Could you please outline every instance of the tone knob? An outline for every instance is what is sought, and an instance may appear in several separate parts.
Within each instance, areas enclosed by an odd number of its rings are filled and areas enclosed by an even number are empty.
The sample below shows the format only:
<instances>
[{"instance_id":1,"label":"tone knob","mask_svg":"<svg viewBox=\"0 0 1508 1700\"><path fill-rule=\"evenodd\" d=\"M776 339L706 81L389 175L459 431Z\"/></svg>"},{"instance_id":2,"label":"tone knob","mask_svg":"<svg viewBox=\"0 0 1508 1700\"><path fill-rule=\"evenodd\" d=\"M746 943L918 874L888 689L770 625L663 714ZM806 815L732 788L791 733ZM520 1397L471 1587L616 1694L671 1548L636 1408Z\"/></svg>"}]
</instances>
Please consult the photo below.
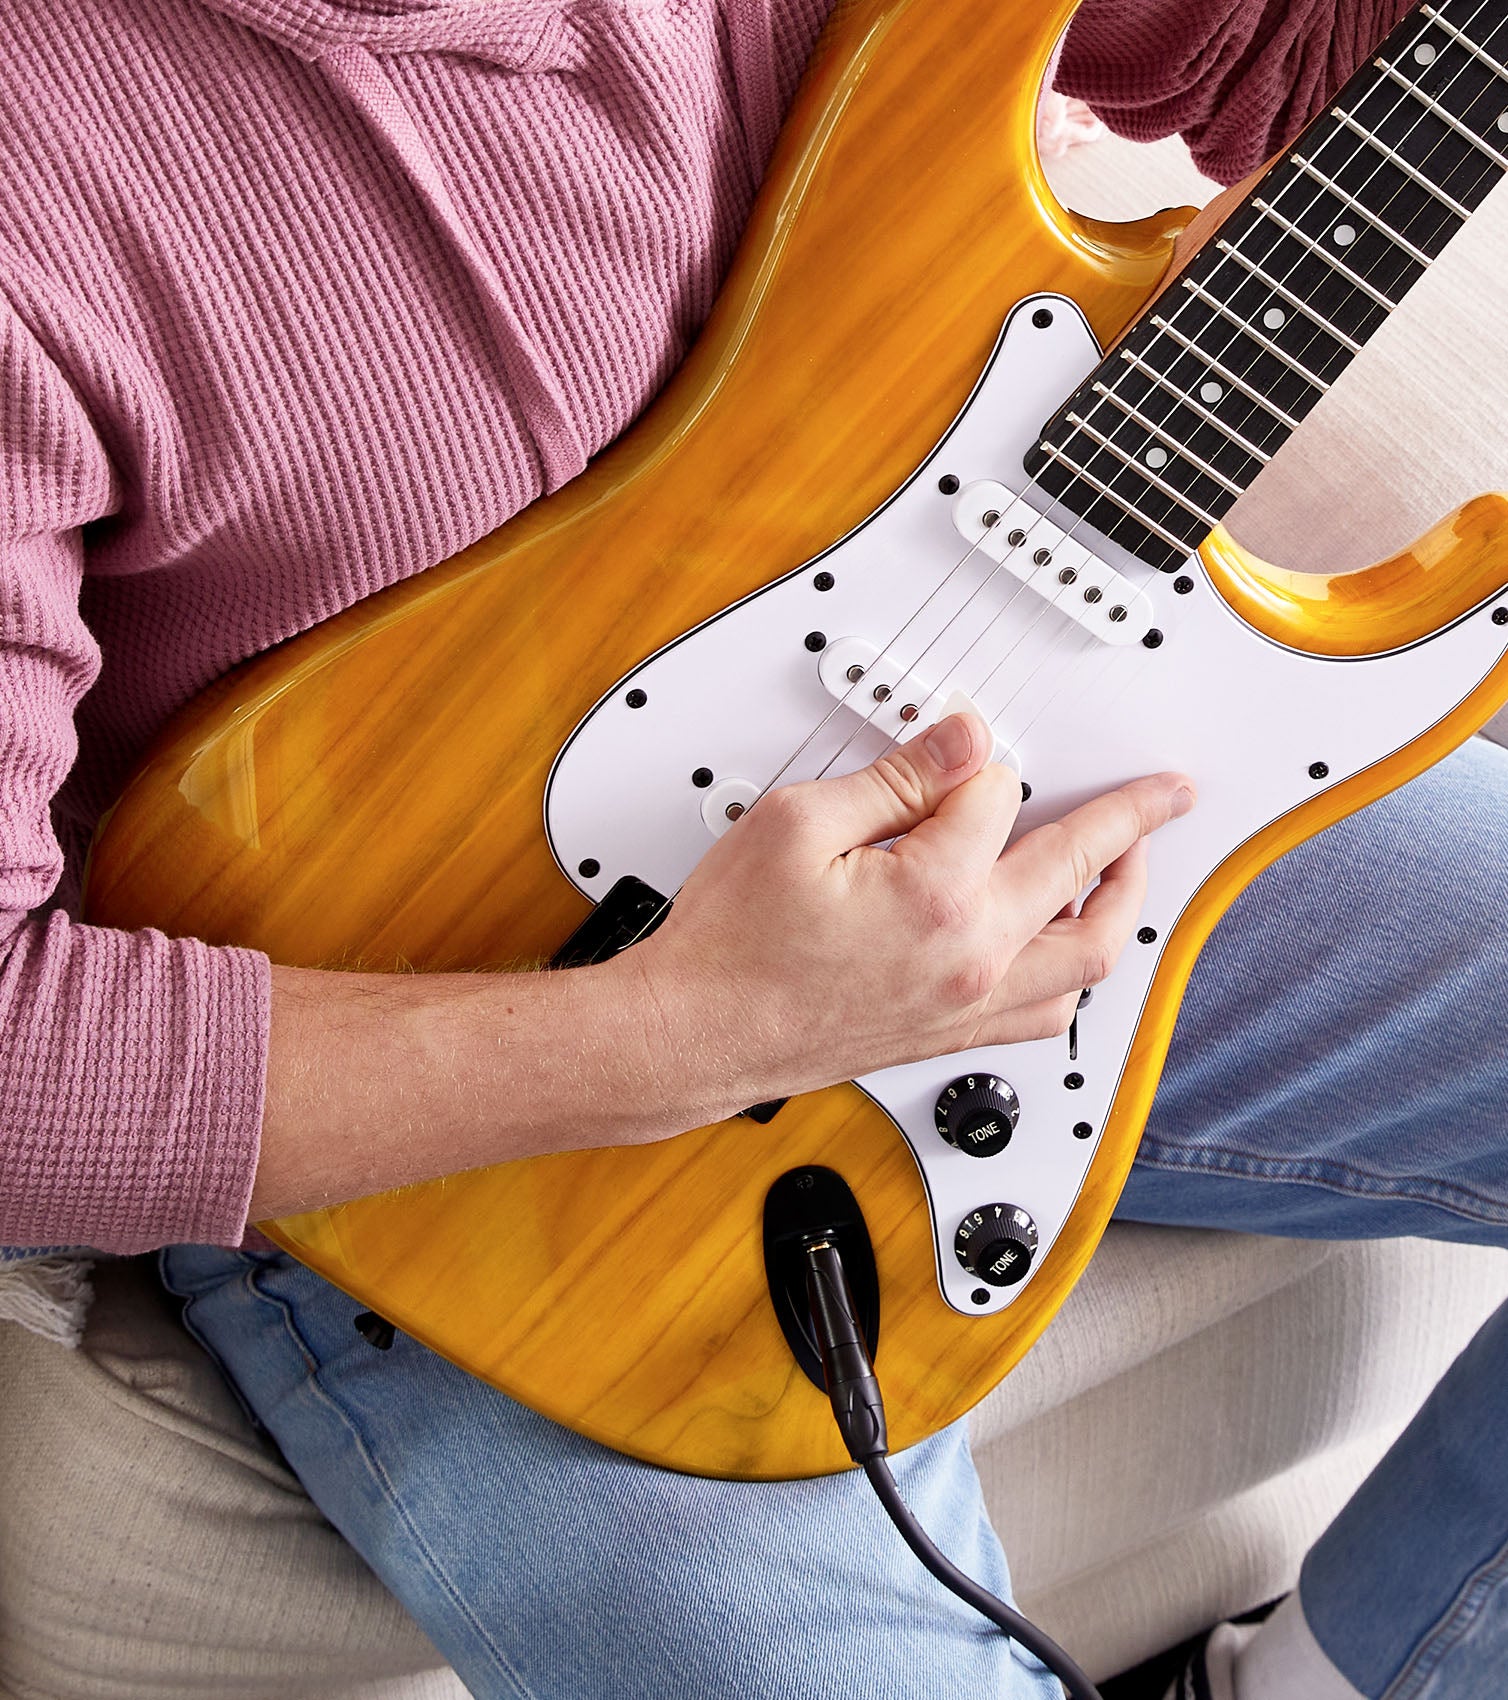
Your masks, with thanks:
<instances>
[{"instance_id":1,"label":"tone knob","mask_svg":"<svg viewBox=\"0 0 1508 1700\"><path fill-rule=\"evenodd\" d=\"M993 1286L1011 1286L1020 1282L1029 1271L1038 1246L1038 1236L1035 1222L1024 1209L1005 1203L993 1203L975 1210L962 1220L955 1236L955 1252L962 1266L979 1279Z\"/></svg>"},{"instance_id":2,"label":"tone knob","mask_svg":"<svg viewBox=\"0 0 1508 1700\"><path fill-rule=\"evenodd\" d=\"M982 1074L960 1077L951 1082L938 1099L935 1111L936 1128L941 1137L956 1148L974 1157L989 1157L1004 1149L1009 1142L1020 1116L1020 1104L1014 1089L1006 1082L992 1075Z\"/></svg>"}]
</instances>

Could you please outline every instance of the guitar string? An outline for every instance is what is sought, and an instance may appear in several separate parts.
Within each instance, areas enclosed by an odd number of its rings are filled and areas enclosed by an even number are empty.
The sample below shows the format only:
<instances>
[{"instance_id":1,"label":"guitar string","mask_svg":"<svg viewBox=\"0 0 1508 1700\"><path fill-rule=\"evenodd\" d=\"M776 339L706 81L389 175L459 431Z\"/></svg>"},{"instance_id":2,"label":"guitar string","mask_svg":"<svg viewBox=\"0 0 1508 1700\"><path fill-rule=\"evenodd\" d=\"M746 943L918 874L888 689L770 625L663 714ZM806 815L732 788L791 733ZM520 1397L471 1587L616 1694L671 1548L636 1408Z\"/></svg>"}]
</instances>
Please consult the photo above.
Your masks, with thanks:
<instances>
[{"instance_id":1,"label":"guitar string","mask_svg":"<svg viewBox=\"0 0 1508 1700\"><path fill-rule=\"evenodd\" d=\"M1074 634L1075 627L1069 626L1060 634L1057 642L1018 686L1016 690L990 716L992 726L1001 719L1019 698L1032 679L1049 665L1064 642ZM1033 629L1029 627L969 693L976 702L981 701L986 688ZM1302 365L1302 359L1327 332L1323 327L1316 325L1308 329L1304 341L1293 356ZM1243 332L1238 328L1227 335L1227 342L1217 351L1224 364L1234 367L1237 361L1226 359L1231 349L1236 347ZM1293 215L1296 221L1301 220L1323 201L1328 191L1322 187L1313 194L1305 207ZM1042 706L1028 723L1015 734L1018 740L1034 725L1050 702L1056 699L1064 686L1060 686ZM1470 66L1473 58L1461 43L1462 50L1467 62L1456 70L1441 92L1447 92ZM1244 378L1252 375L1261 356L1261 349L1256 349L1236 375ZM1405 90L1378 121L1378 128L1387 119L1405 107L1408 96ZM1354 148L1346 159L1334 168L1335 179L1362 154L1364 143ZM1368 282L1377 277L1384 254L1380 254L1370 262L1361 274ZM1383 168L1380 158L1356 191L1358 196L1373 183ZM1420 112L1398 143L1401 148L1416 133L1425 116L1425 111ZM1391 209L1402 189L1401 184L1389 196L1376 216L1380 219ZM1257 403L1248 403L1239 420L1239 425L1246 426L1258 410ZM1444 144L1446 137L1442 136L1431 146L1422 163L1428 164L1439 147ZM1278 280L1282 285L1290 282L1304 259L1300 258L1289 269L1287 275ZM1320 144L1320 148L1335 138L1344 126L1338 122ZM1280 232L1262 259L1268 260L1281 244L1282 236ZM1495 168L1490 164L1478 174L1474 187L1479 187L1481 183ZM1467 23L1473 22L1490 4L1490 0L1483 0ZM1429 32L1431 24L1427 22L1419 34L1419 39L1413 45L1417 47ZM1110 646L1110 660L1120 654L1119 646ZM1067 670L1069 677L1082 663L1082 658ZM1104 534L1113 538L1116 525L1112 525ZM1093 410L1086 409L1086 420L1093 418ZM1283 191L1273 197L1276 211L1279 197ZM1085 459L1092 462L1094 455L1092 451ZM1284 184L1284 189L1291 189L1294 184ZM1140 668L1128 670L1133 676ZM1483 95L1489 92L1493 85L1489 84ZM1081 649L1087 650L1088 646L1081 645ZM1146 657L1137 658L1144 662Z\"/></svg>"},{"instance_id":2,"label":"guitar string","mask_svg":"<svg viewBox=\"0 0 1508 1700\"><path fill-rule=\"evenodd\" d=\"M863 678L854 682L849 690L841 697L784 762L754 800L755 803L773 788L801 755L844 706L848 706L853 696L865 682ZM955 576L978 552L989 535L987 530L934 588L915 611L911 613L900 629L880 653L888 653ZM1009 512L1025 505L1032 518L1025 538L1018 548L1024 549L1031 538L1031 533L1039 524L1050 520L1050 516L1059 508L1065 505L1061 497L1054 497L1042 511L1031 508L1028 498L1040 487L1040 474L1027 482L1019 493L1013 493ZM911 666L904 670L903 677L910 675L940 638L984 590L993 582L1005 565L1003 561L996 564L994 569L931 640ZM827 773L833 765L851 745L872 723L874 718L887 705L883 702L877 702L875 707L862 716L861 722L824 766L819 776ZM673 896L662 900L661 905L636 933L634 942L645 935L660 919L673 901ZM1114 395L1121 380L1119 376L1107 388L1107 394L1089 406L1085 417L1090 417ZM1190 299L1180 301L1169 313L1167 327L1159 328L1157 338L1164 336L1167 328L1175 325L1179 314L1190 305ZM1104 530L1103 534L1114 539L1114 533L1128 520L1137 517L1133 515L1120 515ZM1021 582L990 623L992 626L1027 586ZM1408 93L1405 89L1382 117L1390 117L1406 105ZM1482 12L1489 9L1495 0L1481 0L1463 28L1475 22ZM1061 542L1071 539L1084 521L1083 516L1077 516L1074 525L1064 534L1059 527ZM1043 606L1038 615L1038 622L1049 609L1056 606L1058 601L1057 596L1049 602L1044 599ZM1209 275L1213 279L1221 267L1229 261L1230 256L1223 254ZM1235 344L1239 331L1230 336L1220 352L1224 354ZM1306 212L1319 203L1324 191L1320 190L1312 198L1304 210ZM980 638L976 636L959 660L965 659L976 648ZM1353 151L1345 163L1349 163L1361 154L1366 144L1362 142ZM1020 687L994 717L998 718L1020 694ZM1417 129L1424 116L1423 111L1405 135L1404 141ZM1280 234L1263 257L1268 258L1275 252L1282 239ZM1442 93L1451 86L1468 66L1463 66L1442 89ZM1304 351L1309 348L1320 333L1316 328L1304 345ZM1303 261L1296 261L1282 281L1287 282ZM1254 365L1257 358L1254 354L1240 375L1245 376ZM1255 405L1250 403L1241 417L1243 423L1250 417ZM886 749L893 748L898 739L897 734L889 739ZM1112 645L1109 659L1113 660L1121 651ZM1000 668L998 663L986 677L986 684ZM1366 181L1370 183L1381 168L1380 162ZM1460 45L1465 53L1464 44L1454 42L1454 38L1448 45ZM999 524L1004 525L1006 515L1003 511ZM1070 634L1077 628L1071 624L1067 630ZM1425 162L1436 150L1433 146ZM1030 724L1034 724L1042 711L1037 715ZM1468 52L1467 57L1469 65L1471 57ZM676 894L682 889L678 885Z\"/></svg>"},{"instance_id":3,"label":"guitar string","mask_svg":"<svg viewBox=\"0 0 1508 1700\"><path fill-rule=\"evenodd\" d=\"M1017 737L1024 740L1030 730L1057 699L1083 666L1082 657L1067 669L1057 687L1041 704L1028 722L1018 732ZM1128 669L1128 675L1115 690L1112 696L1099 704L1099 712L1103 715L1110 706L1124 695L1139 672L1139 668ZM1445 93L1453 86L1458 76L1469 67L1475 57L1464 43L1457 42L1453 37L1446 41L1446 47L1458 46L1467 58L1467 64L1461 67L1442 88L1441 92ZM1501 179L1502 171L1494 162L1479 168L1472 185L1473 192L1481 190L1484 183L1495 174ZM1508 98L1508 81L1494 71L1492 81L1485 85L1476 98L1480 100L1485 98L1497 88L1501 88L1504 96ZM1086 686L1097 682L1119 654L1118 650L1110 649L1103 666L1091 674L1087 680L1082 681ZM1378 218L1390 211L1402 190L1400 184L1387 199L1377 214ZM1444 145L1447 137L1441 136L1424 156L1420 164L1428 164L1440 146ZM1422 121L1421 117L1416 120L1399 140L1400 147L1410 139ZM1427 35L1432 24L1437 21L1432 19L1420 32L1420 38L1414 43L1415 47L1425 44L1423 38ZM1372 182L1381 168L1380 163L1368 176L1359 188L1358 193ZM1002 715L1020 695L1019 690L1002 705L997 714ZM1300 352L1306 352L1320 332L1316 331L1309 336ZM1242 416L1243 425L1251 417L1255 404L1249 404L1246 412ZM1255 364L1255 356L1241 375L1249 375ZM1481 11L1487 9L1485 4L1465 22L1471 23ZM1397 110L1398 102L1386 116ZM1376 270L1372 267L1371 276L1376 277ZM1421 63L1433 63L1433 59ZM982 692L983 684L977 689ZM1353 151L1352 160L1356 157Z\"/></svg>"},{"instance_id":4,"label":"guitar string","mask_svg":"<svg viewBox=\"0 0 1508 1700\"><path fill-rule=\"evenodd\" d=\"M1103 652L1105 664L1090 677L1097 681L1113 662L1124 654L1121 646L1095 645L1090 644L1080 644L1080 656L1066 668L1057 687L1038 708L1030 720L1015 733L1016 741L1021 741L1082 668L1086 658ZM1052 647L989 718L991 725L998 731L997 723L1018 700L1032 680L1045 670L1069 637L1083 633L1073 625L1068 625ZM1033 628L1029 628L969 693L976 702L980 701L986 688ZM1474 57L1465 45L1450 38L1445 45L1460 47L1466 62L1456 70L1440 92L1447 93L1474 62ZM1304 341L1292 358L1302 363L1301 357L1311 350L1320 337L1328 333L1317 325L1308 330ZM1388 250L1384 250L1359 273L1367 282L1379 277L1379 268ZM1423 109L1399 140L1398 147L1402 147L1415 135L1429 110ZM1401 183L1389 196L1375 215L1380 221L1392 208L1403 188ZM1295 213L1295 220L1300 219L1320 203L1328 191L1322 187L1301 211ZM1356 190L1357 197L1374 181L1383 168L1380 159ZM1252 354L1236 376L1247 377L1253 374L1262 350ZM1490 163L1478 171L1472 189L1476 189L1499 168ZM1407 105L1407 91L1379 119L1379 125ZM1448 130L1429 149L1420 163L1427 165L1450 135ZM1116 690L1116 699L1122 696L1140 670L1139 666L1127 670L1128 676ZM1362 154L1363 143L1335 168L1335 177ZM1224 358L1236 344L1241 334L1239 329L1230 335L1218 354ZM1249 401L1238 422L1244 427L1258 410L1258 404ZM1479 15L1490 7L1492 0L1483 0L1466 24L1474 22ZM1287 284L1303 262L1300 258L1278 282ZM1419 34L1419 39L1412 44L1416 47L1425 44L1423 39L1429 32L1434 20L1429 20ZM1344 126L1339 124L1321 143L1321 147L1334 138ZM1492 90L1495 83L1488 83L1476 99L1484 99ZM1282 240L1280 236L1262 258L1269 259ZM1115 527L1111 526L1104 534L1113 537ZM1140 664L1146 664L1147 657L1135 657ZM1497 84L1504 80L1494 74ZM1508 95L1508 84L1504 84L1504 92ZM1274 196L1275 210L1280 210L1275 206L1279 196ZM1288 184L1283 187L1289 190L1294 185ZM1234 367L1234 360L1225 362ZM1086 419L1092 416L1086 409Z\"/></svg>"},{"instance_id":5,"label":"guitar string","mask_svg":"<svg viewBox=\"0 0 1508 1700\"><path fill-rule=\"evenodd\" d=\"M1467 64L1460 69L1467 69L1475 56L1466 44L1456 39L1450 32L1454 28L1469 25L1487 7L1483 6L1460 26L1455 26L1438 17L1432 18L1420 33L1420 40L1415 46L1421 45L1431 26L1443 24L1447 38L1445 45L1446 51L1453 47L1466 54ZM1500 90L1502 98L1508 99L1508 79L1489 66L1493 79L1486 85L1476 99L1481 100L1496 89ZM1473 192L1481 190L1484 183L1495 174L1501 182L1504 176L1503 169L1494 163L1490 163L1479 169L1472 185ZM1099 704L1099 710L1102 715L1124 696L1135 676L1135 669L1111 694ZM1030 729L1052 705L1069 681L1065 679L1046 701L1040 706L1033 718L1021 732L1020 736L1024 738ZM1379 217L1390 210L1404 187L1401 183L1380 209ZM1420 163L1424 165L1429 163L1437 150L1446 141L1446 136L1442 136L1431 148ZM1407 141L1422 120L1416 120L1415 124L1400 140L1400 147ZM1096 682L1106 669L1101 669L1091 676L1089 683ZM1452 77L1451 81L1442 87L1442 93L1446 92L1454 83L1456 78ZM1508 116L1508 110L1497 115L1499 124ZM1370 183L1380 166L1365 180ZM1504 18L1494 28L1501 28L1504 21L1508 23L1508 18ZM1243 416L1243 420L1251 415L1248 407L1248 414ZM1488 182L1488 191L1493 186ZM1437 55L1441 49L1436 48ZM1491 39L1490 33L1486 39ZM1365 182L1361 187L1366 187Z\"/></svg>"},{"instance_id":6,"label":"guitar string","mask_svg":"<svg viewBox=\"0 0 1508 1700\"><path fill-rule=\"evenodd\" d=\"M750 808L772 790L845 706L860 714L860 723L820 770L816 777L825 776L853 743L885 709L893 694L876 702L874 707L862 712L852 700L867 683L871 669L867 669L835 702L788 756L745 808ZM965 553L944 576L916 609L911 612L895 635L877 650L877 655L887 655L982 547L988 536L986 531ZM1060 497L1050 499L1046 507L1040 510L1033 508L1028 499L1040 486L1040 473L1025 484L1019 493L1011 493L1010 508L1001 511L1000 527L1004 527L1008 516L1018 507L1025 507L1030 519L1019 549L1025 549L1037 525L1050 521L1051 514L1064 504ZM948 631L1006 567L1003 559L933 636L915 659L901 671L901 678L909 677ZM993 619L1000 618L1018 598L1027 585L1021 581ZM1180 313L1191 306L1191 300L1183 299L1170 312L1169 325L1175 324ZM1090 418L1109 401L1103 397L1088 405ZM1077 516L1074 524L1059 542L1072 538L1084 516ZM1060 592L1039 611L1039 616L1062 599ZM1115 394L1124 375L1119 375L1109 387L1111 395ZM1223 254L1216 264L1212 276L1229 260ZM977 634L976 641L965 650L959 661L966 659L978 642ZM1130 516L1118 516L1109 535ZM899 737L898 733L890 739L888 747L893 747Z\"/></svg>"},{"instance_id":7,"label":"guitar string","mask_svg":"<svg viewBox=\"0 0 1508 1700\"><path fill-rule=\"evenodd\" d=\"M871 673L872 668L855 680L779 768L747 807L751 807L774 787L843 707L854 707L852 699L866 683ZM916 659L901 671L902 679L910 677L952 627L1005 569L1006 563L1003 559L996 566L933 635ZM989 533L985 533L933 590L918 609L909 616L900 631L876 653L887 655L928 607L982 546ZM1039 512L1031 507L1027 499L1039 486L1042 474L1038 473L1013 500L1011 509L1023 504L1033 516L1017 549L1024 550L1038 524L1051 523L1051 515L1064 504L1062 497L1054 498ZM824 777L860 736L873 725L875 718L885 710L895 693L891 692L882 698L877 698L873 707L861 714L859 723L818 772L817 777ZM1050 599L1043 599L1036 617L986 677L987 681L1041 622L1050 610L1060 606L1068 587L1064 586ZM1027 585L1022 580L964 651L955 664L954 671L972 654L983 637L1016 602ZM1123 378L1124 373L1108 386L1109 394L1086 406L1086 420L1093 420L1102 407L1109 405ZM1101 533L1119 542L1116 534L1134 515L1117 515L1113 522ZM1180 313L1193 304L1193 297L1186 295L1169 313L1167 326L1175 326ZM1394 101L1379 123L1405 107L1407 98L1406 89ZM1085 517L1080 514L1059 541L1059 547L1074 537ZM1303 217L1319 203L1326 191L1322 188L1316 191L1298 216ZM1231 257L1222 253L1210 272L1210 282L1217 276L1222 266L1231 262ZM1281 244L1284 234L1280 229L1262 259L1269 259ZM1361 156L1366 145L1363 141L1354 147L1344 163L1348 165ZM1493 1L1481 0L1466 24L1471 24ZM1219 352L1224 355L1233 347L1239 334L1239 330L1230 334ZM1300 257L1288 270L1281 282L1288 283L1303 261ZM1238 376L1246 377L1254 366L1258 355L1254 354ZM1301 352L1306 352L1321 332L1317 329L1312 331ZM894 747L900 736L897 732L887 740L886 750ZM1422 112L1406 134L1411 136L1423 119ZM1049 661L1061 645L1060 640L1043 660L1043 664ZM1369 184L1381 169L1380 161L1365 181ZM1250 405L1242 416L1243 424L1250 417L1251 409ZM1159 341L1166 332L1159 329L1152 341ZM999 524L1004 527L1008 510L1004 510ZM1462 72L1458 71L1451 79L1452 84ZM1326 140L1332 140L1339 127ZM1086 458L1093 460L1093 452ZM1003 713L1007 704L997 713Z\"/></svg>"},{"instance_id":8,"label":"guitar string","mask_svg":"<svg viewBox=\"0 0 1508 1700\"><path fill-rule=\"evenodd\" d=\"M983 683L987 684L1011 656L1041 623L1051 610L1060 606L1069 587L1065 586L1050 599L1042 599L1035 619L1029 622L1024 631L990 670ZM1036 674L1051 662L1066 641L1078 629L1076 621L1068 627L1012 695L993 716L987 717L992 727ZM991 583L1004 566L1003 562L986 579L933 637L916 661L902 675L909 676L942 637ZM886 705L888 698L877 702L875 707L862 716L860 723L821 769L817 777L825 776L859 736L872 725L874 718ZM987 633L1005 614L1018 598L1026 584L1022 583L977 634L955 664L954 671L972 654ZM1191 295L1185 295L1169 313L1166 327L1157 330L1149 345L1158 341L1165 335L1166 329L1175 326L1179 313L1191 305L1194 299ZM1101 408L1110 404L1110 397L1115 395L1121 375L1107 387L1108 394L1087 405L1085 411L1086 422L1092 421ZM1115 535L1124 525L1137 519L1134 514L1118 514L1108 527L1101 528L1102 534L1116 541L1122 541ZM1378 118L1378 126L1401 110L1406 108L1409 91L1405 90L1395 98L1392 106ZM1052 500L1033 521L1033 525L1050 520L1053 513L1065 504L1061 496ZM1305 207L1295 215L1301 219L1319 205L1328 191L1322 187L1315 190ZM1227 335L1227 342L1218 350L1221 356L1226 355L1236 344L1242 332L1239 328ZM1085 523L1084 516L1079 514L1072 526L1062 536L1058 545L1073 539L1081 524ZM1367 143L1361 142L1354 147L1337 172L1363 155ZM1262 257L1266 261L1279 249L1285 234L1280 228L1275 234L1272 244ZM1223 265L1231 261L1231 256L1222 253L1212 268L1207 281L1214 281ZM1324 331L1316 326L1309 334L1299 353L1306 353ZM1400 142L1407 141L1424 121L1426 111L1420 111ZM1469 26L1492 4L1492 0L1481 0L1476 9L1465 22ZM1261 352L1256 351L1237 375L1244 378L1253 370ZM1304 261L1302 254L1279 281L1285 284L1290 281ZM818 731L832 720L834 711L830 710L819 727L803 743L802 750L808 747ZM1471 58L1468 54L1467 64L1457 70L1441 92L1450 88L1469 66ZM1024 488L1019 501L1023 501L1040 482L1041 473ZM1365 180L1363 187L1371 183L1382 168L1380 159ZM1240 417L1244 425L1252 415L1255 404L1249 403ZM888 752L899 740L899 733L890 735L886 747ZM1343 126L1338 121L1336 128L1325 138L1326 142L1333 140ZM1426 163L1446 138L1442 136L1426 156ZM792 757L781 769L777 779L787 771L795 757ZM1388 201L1385 212L1401 190L1401 186ZM865 681L861 678L853 683L854 692ZM1100 450L1093 450L1086 458L1091 462ZM970 553L970 557L984 542L983 536ZM841 707L848 701L851 691L836 706ZM1421 37L1431 26L1427 23L1420 32ZM1118 468L1108 476L1113 480L1119 473ZM941 584L928 600L928 604L941 589ZM969 695L976 697L983 684ZM948 582L955 575L951 572L943 582ZM914 622L914 615L903 631ZM1284 186L1290 190L1295 184L1289 184ZM1029 527L1026 540L1031 540ZM885 653L893 646L887 644ZM1025 540L1019 547L1025 549Z\"/></svg>"}]
</instances>

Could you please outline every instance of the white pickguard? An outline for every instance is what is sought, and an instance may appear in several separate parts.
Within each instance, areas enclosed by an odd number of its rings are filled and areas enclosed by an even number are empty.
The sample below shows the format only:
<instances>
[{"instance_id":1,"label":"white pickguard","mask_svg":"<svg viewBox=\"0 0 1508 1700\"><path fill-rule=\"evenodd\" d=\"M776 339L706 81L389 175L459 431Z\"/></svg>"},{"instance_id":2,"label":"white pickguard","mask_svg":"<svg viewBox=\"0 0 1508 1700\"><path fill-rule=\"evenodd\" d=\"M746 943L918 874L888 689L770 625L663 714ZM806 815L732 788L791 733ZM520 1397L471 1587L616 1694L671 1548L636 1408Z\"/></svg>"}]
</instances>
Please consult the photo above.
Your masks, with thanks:
<instances>
[{"instance_id":1,"label":"white pickguard","mask_svg":"<svg viewBox=\"0 0 1508 1700\"><path fill-rule=\"evenodd\" d=\"M1101 358L1095 340L1072 302L1044 295L1017 305L966 408L926 463L883 507L824 554L705 623L631 672L584 719L558 758L546 796L546 831L561 869L594 901L628 873L671 895L727 823L725 805L757 796L820 725L784 780L863 766L888 746L890 731L860 724L870 710L893 724L906 692L877 706L864 679L840 707L805 641L814 631L888 655L926 687L931 707L913 723L920 730L955 691L965 693L995 725L1001 747L1033 787L1018 830L1027 830L1134 776L1167 768L1187 770L1199 783L1199 807L1154 837L1144 922L1157 940L1129 943L1118 967L1081 1013L1077 1061L1063 1038L969 1052L872 1074L859 1082L909 1141L930 1198L941 1292L963 1314L998 1313L1031 1284L1068 1217L1091 1163L1164 942L1194 892L1234 848L1306 798L1377 762L1447 714L1503 656L1508 636L1485 605L1427 641L1377 657L1344 661L1297 654L1254 632L1225 605L1192 557L1188 595L1105 537L1079 526L1072 539L1152 602L1162 647L1108 643L979 550L970 557L939 479L993 480L1019 494L1027 488L1021 461L1044 421ZM934 1127L934 1103L950 1080L965 1074L996 1074L1014 1085L1022 1110L1012 1142L994 1157L973 1158L944 1143ZM1023 1207L1036 1221L1040 1248L1028 1276L1015 1287L987 1289L956 1260L954 1230L971 1209L997 1202ZM692 785L699 768L716 776L711 788ZM1087 567L1065 595L1090 583ZM1041 537L1061 535L1044 519Z\"/></svg>"}]
</instances>

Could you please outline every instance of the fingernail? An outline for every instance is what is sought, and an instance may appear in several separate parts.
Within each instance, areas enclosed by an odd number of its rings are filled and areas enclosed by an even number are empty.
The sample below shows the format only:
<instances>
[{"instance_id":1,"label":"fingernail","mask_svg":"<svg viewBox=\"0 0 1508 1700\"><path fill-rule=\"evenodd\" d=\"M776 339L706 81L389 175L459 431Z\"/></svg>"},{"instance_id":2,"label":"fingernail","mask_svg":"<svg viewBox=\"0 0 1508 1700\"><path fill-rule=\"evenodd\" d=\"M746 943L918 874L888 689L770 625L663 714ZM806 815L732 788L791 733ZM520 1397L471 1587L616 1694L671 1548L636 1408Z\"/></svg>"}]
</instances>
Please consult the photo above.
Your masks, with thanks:
<instances>
[{"instance_id":1,"label":"fingernail","mask_svg":"<svg viewBox=\"0 0 1508 1700\"><path fill-rule=\"evenodd\" d=\"M1193 807L1196 799L1193 790L1186 785L1178 789L1172 801L1171 812L1175 819L1188 813Z\"/></svg>"},{"instance_id":2,"label":"fingernail","mask_svg":"<svg viewBox=\"0 0 1508 1700\"><path fill-rule=\"evenodd\" d=\"M972 752L972 737L969 727L962 717L955 714L943 719L928 732L924 741L929 754L943 771L951 771L965 764Z\"/></svg>"}]
</instances>

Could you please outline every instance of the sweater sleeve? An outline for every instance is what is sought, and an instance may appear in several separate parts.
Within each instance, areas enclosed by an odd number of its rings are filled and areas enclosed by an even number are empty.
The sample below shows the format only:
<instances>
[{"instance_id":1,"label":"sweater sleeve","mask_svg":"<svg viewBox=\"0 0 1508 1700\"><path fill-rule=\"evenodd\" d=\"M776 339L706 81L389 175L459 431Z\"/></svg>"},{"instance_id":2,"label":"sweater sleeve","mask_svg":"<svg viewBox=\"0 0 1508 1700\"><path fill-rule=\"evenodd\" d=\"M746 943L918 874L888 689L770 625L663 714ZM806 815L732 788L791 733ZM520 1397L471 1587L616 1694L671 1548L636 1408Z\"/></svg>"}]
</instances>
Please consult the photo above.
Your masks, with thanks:
<instances>
[{"instance_id":1,"label":"sweater sleeve","mask_svg":"<svg viewBox=\"0 0 1508 1700\"><path fill-rule=\"evenodd\" d=\"M243 1232L259 1145L271 978L265 957L146 931L130 933L80 925L49 904L63 865L49 807L77 755L73 712L99 672L100 654L78 610L84 556L81 526L116 509L120 499L106 454L73 390L20 318L0 303L0 1245L82 1245L128 1253L178 1241L237 1243Z\"/></svg>"},{"instance_id":2,"label":"sweater sleeve","mask_svg":"<svg viewBox=\"0 0 1508 1700\"><path fill-rule=\"evenodd\" d=\"M1182 133L1201 172L1230 185L1256 170L1297 135L1411 6L1414 0L1083 0L1064 42L1054 81L1062 94L1084 100L1110 128L1138 142Z\"/></svg>"}]
</instances>

